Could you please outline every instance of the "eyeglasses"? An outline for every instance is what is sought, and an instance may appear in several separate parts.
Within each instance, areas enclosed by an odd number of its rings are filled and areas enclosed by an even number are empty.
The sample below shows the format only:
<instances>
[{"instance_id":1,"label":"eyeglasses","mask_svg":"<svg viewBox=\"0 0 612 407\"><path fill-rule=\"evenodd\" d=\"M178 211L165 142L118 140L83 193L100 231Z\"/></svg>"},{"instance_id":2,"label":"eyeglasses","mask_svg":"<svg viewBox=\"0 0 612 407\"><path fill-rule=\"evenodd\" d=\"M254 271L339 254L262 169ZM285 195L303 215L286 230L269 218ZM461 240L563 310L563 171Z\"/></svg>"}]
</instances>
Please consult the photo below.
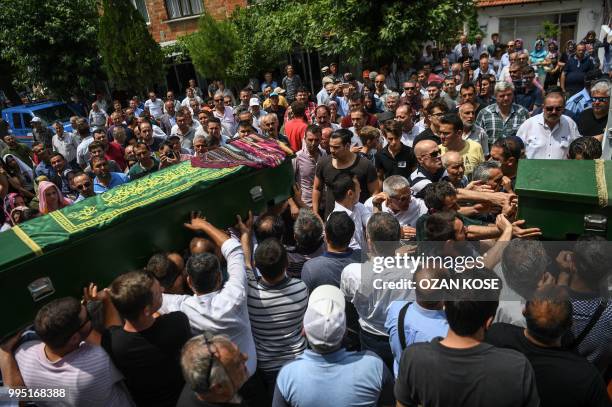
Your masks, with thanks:
<instances>
[{"instance_id":1,"label":"eyeglasses","mask_svg":"<svg viewBox=\"0 0 612 407\"><path fill-rule=\"evenodd\" d=\"M605 103L609 101L610 99L610 97L592 97L592 102L598 102Z\"/></svg>"},{"instance_id":2,"label":"eyeglasses","mask_svg":"<svg viewBox=\"0 0 612 407\"><path fill-rule=\"evenodd\" d=\"M84 190L85 190L91 187L92 184L89 182L85 182L85 183L77 185L75 185L77 189Z\"/></svg>"},{"instance_id":3,"label":"eyeglasses","mask_svg":"<svg viewBox=\"0 0 612 407\"><path fill-rule=\"evenodd\" d=\"M432 158L436 158L441 155L441 150L439 149L437 150L435 150L427 154L424 154L424 156L428 156Z\"/></svg>"},{"instance_id":4,"label":"eyeglasses","mask_svg":"<svg viewBox=\"0 0 612 407\"><path fill-rule=\"evenodd\" d=\"M564 109L564 107L554 106L548 106L544 108L547 112L552 112L554 111L558 112L562 112Z\"/></svg>"}]
</instances>

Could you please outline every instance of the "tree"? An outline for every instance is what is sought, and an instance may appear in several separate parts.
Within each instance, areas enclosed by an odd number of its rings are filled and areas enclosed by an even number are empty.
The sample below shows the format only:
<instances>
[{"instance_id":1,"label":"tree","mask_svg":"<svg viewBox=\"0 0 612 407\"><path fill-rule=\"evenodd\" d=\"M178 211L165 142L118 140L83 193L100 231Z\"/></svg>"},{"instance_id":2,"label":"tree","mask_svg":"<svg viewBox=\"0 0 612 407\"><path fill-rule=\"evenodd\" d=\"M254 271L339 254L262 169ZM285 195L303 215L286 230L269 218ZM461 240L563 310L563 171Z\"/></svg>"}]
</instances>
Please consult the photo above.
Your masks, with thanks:
<instances>
[{"instance_id":1,"label":"tree","mask_svg":"<svg viewBox=\"0 0 612 407\"><path fill-rule=\"evenodd\" d=\"M229 67L228 61L234 61L235 55L239 48L239 41L236 30L236 26L229 21L225 20L218 21L211 17L208 13L204 13L199 19L197 32L180 38L179 43L183 45L188 52L194 66L200 74L208 78L221 79L226 82L230 83L237 79L228 67Z\"/></svg>"},{"instance_id":2,"label":"tree","mask_svg":"<svg viewBox=\"0 0 612 407\"><path fill-rule=\"evenodd\" d=\"M98 44L102 58L102 67L111 82L116 89L124 90L145 91L162 81L164 70L164 57L160 47L151 36L139 11L128 0L102 0L102 15L99 21Z\"/></svg>"},{"instance_id":3,"label":"tree","mask_svg":"<svg viewBox=\"0 0 612 407\"><path fill-rule=\"evenodd\" d=\"M96 43L96 35L98 16L95 0L0 0L0 53L2 58L12 65L17 82L23 87L40 84L56 97L66 98L74 94L81 95L93 90L94 82L104 77L99 67L99 61Z\"/></svg>"}]
</instances>

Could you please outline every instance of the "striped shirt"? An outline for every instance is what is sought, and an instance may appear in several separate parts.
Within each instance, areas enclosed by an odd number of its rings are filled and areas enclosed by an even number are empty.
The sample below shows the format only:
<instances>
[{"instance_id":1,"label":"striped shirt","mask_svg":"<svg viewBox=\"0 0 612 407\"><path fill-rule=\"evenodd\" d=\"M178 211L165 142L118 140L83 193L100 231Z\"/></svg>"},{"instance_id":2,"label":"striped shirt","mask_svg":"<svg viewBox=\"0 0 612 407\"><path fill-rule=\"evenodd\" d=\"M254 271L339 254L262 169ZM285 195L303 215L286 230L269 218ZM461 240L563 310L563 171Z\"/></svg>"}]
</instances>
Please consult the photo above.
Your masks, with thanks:
<instances>
[{"instance_id":1,"label":"striped shirt","mask_svg":"<svg viewBox=\"0 0 612 407\"><path fill-rule=\"evenodd\" d=\"M21 374L27 387L38 388L63 388L67 390L67 396L59 400L46 402L37 400L36 406L85 406L90 407L101 406L132 406L131 399L123 384L123 377L113 363L108 355L100 346L96 346L83 342L79 348L68 354L56 362L49 361L44 350L45 344L37 339L26 342L17 349L15 356Z\"/></svg>"},{"instance_id":2,"label":"striped shirt","mask_svg":"<svg viewBox=\"0 0 612 407\"><path fill-rule=\"evenodd\" d=\"M429 184L433 182L438 182L443 175L445 175L445 171L442 169L436 174L432 174L427 171L420 166L417 166L417 168L410 176L409 181L411 185L411 192L413 196L422 199L424 196L424 188Z\"/></svg>"},{"instance_id":3,"label":"striped shirt","mask_svg":"<svg viewBox=\"0 0 612 407\"><path fill-rule=\"evenodd\" d=\"M248 296L247 301L252 333L254 338L257 352L258 367L265 371L272 371L279 370L285 363L294 359L303 353L306 347L306 338L301 334L304 314L308 303L308 289L303 281L288 277L272 287L261 279L256 279L250 270L248 272Z\"/></svg>"},{"instance_id":4,"label":"striped shirt","mask_svg":"<svg viewBox=\"0 0 612 407\"><path fill-rule=\"evenodd\" d=\"M517 104L512 104L511 110L509 115L505 120L503 119L497 103L485 107L479 112L475 124L483 128L488 136L489 145L498 139L516 135L516 133L521 124L529 118L529 112L523 107Z\"/></svg>"}]
</instances>

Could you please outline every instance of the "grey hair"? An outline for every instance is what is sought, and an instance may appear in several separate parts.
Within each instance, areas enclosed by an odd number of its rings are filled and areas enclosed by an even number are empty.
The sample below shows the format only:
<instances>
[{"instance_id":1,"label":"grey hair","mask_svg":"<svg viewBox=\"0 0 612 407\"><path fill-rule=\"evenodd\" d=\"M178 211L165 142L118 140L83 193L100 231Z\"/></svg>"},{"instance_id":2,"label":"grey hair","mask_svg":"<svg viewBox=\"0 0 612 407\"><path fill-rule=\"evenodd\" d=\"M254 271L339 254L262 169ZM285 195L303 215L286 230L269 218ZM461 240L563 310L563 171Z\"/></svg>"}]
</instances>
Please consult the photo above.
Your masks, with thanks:
<instances>
[{"instance_id":1,"label":"grey hair","mask_svg":"<svg viewBox=\"0 0 612 407\"><path fill-rule=\"evenodd\" d=\"M510 89L514 92L515 88L513 84L509 82L505 81L500 81L495 83L494 93L502 92L507 90Z\"/></svg>"},{"instance_id":2,"label":"grey hair","mask_svg":"<svg viewBox=\"0 0 612 407\"><path fill-rule=\"evenodd\" d=\"M387 94L387 98L391 97L395 98L399 98L400 96L401 95L397 92L394 92L394 91Z\"/></svg>"},{"instance_id":3,"label":"grey hair","mask_svg":"<svg viewBox=\"0 0 612 407\"><path fill-rule=\"evenodd\" d=\"M321 245L323 233L323 225L320 219L312 210L303 208L305 209L300 209L299 214L294 225L294 234L297 245L301 248L314 251Z\"/></svg>"},{"instance_id":4,"label":"grey hair","mask_svg":"<svg viewBox=\"0 0 612 407\"><path fill-rule=\"evenodd\" d=\"M383 191L391 197L395 197L398 195L398 191L405 188L409 188L410 184L408 180L404 177L399 175L394 175L387 178L383 181Z\"/></svg>"},{"instance_id":5,"label":"grey hair","mask_svg":"<svg viewBox=\"0 0 612 407\"><path fill-rule=\"evenodd\" d=\"M196 336L187 341L182 349L181 358L181 365L184 378L194 392L201 394L205 394L209 392L211 387L216 384L227 383L232 383L224 366L219 362L218 358L210 353L211 347L217 346L218 343L232 343L226 336L220 335L213 336L209 334L205 333ZM206 376L210 370L210 377ZM210 365L212 362L212 369Z\"/></svg>"},{"instance_id":6,"label":"grey hair","mask_svg":"<svg viewBox=\"0 0 612 407\"><path fill-rule=\"evenodd\" d=\"M595 92L609 94L610 90L610 83L607 81L599 81L594 84L591 88L591 93Z\"/></svg>"},{"instance_id":7,"label":"grey hair","mask_svg":"<svg viewBox=\"0 0 612 407\"><path fill-rule=\"evenodd\" d=\"M478 165L474 170L472 177L473 181L482 181L487 182L490 178L490 169L497 169L501 168L501 163L498 161L492 160L490 161L486 161Z\"/></svg>"},{"instance_id":8,"label":"grey hair","mask_svg":"<svg viewBox=\"0 0 612 407\"><path fill-rule=\"evenodd\" d=\"M202 139L206 144L207 142L207 137L201 134L197 134L199 135L195 135L192 141L192 144L194 144L196 140Z\"/></svg>"},{"instance_id":9,"label":"grey hair","mask_svg":"<svg viewBox=\"0 0 612 407\"><path fill-rule=\"evenodd\" d=\"M513 239L505 247L502 255L501 266L504 278L509 287L525 299L529 298L537 288L539 282L546 271L550 263L550 259L541 241L529 240Z\"/></svg>"},{"instance_id":10,"label":"grey hair","mask_svg":"<svg viewBox=\"0 0 612 407\"><path fill-rule=\"evenodd\" d=\"M456 154L461 160L461 157L457 152L453 151L448 151L444 154L443 154L441 158L442 162L444 168L447 168L448 164L449 158L450 157Z\"/></svg>"},{"instance_id":11,"label":"grey hair","mask_svg":"<svg viewBox=\"0 0 612 407\"><path fill-rule=\"evenodd\" d=\"M268 113L262 117L261 120L266 120L266 121L273 118L277 120L278 122L278 117L276 113Z\"/></svg>"}]
</instances>

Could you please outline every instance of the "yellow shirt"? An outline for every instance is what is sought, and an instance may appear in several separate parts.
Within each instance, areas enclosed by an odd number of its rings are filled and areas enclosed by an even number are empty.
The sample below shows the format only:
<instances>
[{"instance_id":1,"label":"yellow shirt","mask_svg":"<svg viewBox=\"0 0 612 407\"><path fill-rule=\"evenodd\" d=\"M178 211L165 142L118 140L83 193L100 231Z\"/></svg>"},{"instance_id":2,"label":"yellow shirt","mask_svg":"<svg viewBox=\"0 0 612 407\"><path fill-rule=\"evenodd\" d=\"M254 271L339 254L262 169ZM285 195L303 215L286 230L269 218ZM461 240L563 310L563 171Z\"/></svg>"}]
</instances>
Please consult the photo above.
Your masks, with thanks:
<instances>
[{"instance_id":1,"label":"yellow shirt","mask_svg":"<svg viewBox=\"0 0 612 407\"><path fill-rule=\"evenodd\" d=\"M482 146L478 143L472 140L467 139L469 140L465 140L465 145L463 149L458 152L463 159L465 170L465 175L469 178L474 170L480 163L484 162L484 156ZM447 152L448 148L440 144L440 149L443 154Z\"/></svg>"},{"instance_id":2,"label":"yellow shirt","mask_svg":"<svg viewBox=\"0 0 612 407\"><path fill-rule=\"evenodd\" d=\"M289 107L287 101L285 97L281 95L279 95L279 105L285 108ZM271 104L271 102L269 98L267 98L263 103L262 107L265 110L269 108Z\"/></svg>"}]
</instances>

